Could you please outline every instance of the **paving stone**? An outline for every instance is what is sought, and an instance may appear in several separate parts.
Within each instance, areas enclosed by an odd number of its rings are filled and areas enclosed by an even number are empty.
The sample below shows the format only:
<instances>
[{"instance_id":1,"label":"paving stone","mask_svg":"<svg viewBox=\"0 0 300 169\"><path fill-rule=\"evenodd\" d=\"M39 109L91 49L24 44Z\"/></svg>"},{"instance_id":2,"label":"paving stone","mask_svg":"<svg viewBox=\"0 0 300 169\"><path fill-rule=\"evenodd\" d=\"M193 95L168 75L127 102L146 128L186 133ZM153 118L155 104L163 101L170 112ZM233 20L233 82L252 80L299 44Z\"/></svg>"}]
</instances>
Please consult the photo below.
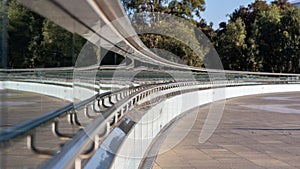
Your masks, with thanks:
<instances>
[{"instance_id":1,"label":"paving stone","mask_svg":"<svg viewBox=\"0 0 300 169\"><path fill-rule=\"evenodd\" d=\"M170 167L179 168L183 166L201 169L292 169L300 168L300 106L296 106L300 101L299 92L292 93L286 93L268 94L248 96L227 100L222 119L217 129L208 141L202 144L198 143L198 138L205 120L210 105L204 106L199 109L198 115L195 123L193 127L186 137L171 150L166 152L162 155L158 155L156 159L157 164L162 164L159 169L166 169ZM299 110L299 113L290 114L285 112L280 113L275 109L262 110L267 105L275 105L274 107L281 105L290 108ZM181 131L179 126L175 126L171 132ZM171 143L168 137L164 143ZM244 105L257 105L250 108Z\"/></svg>"},{"instance_id":2,"label":"paving stone","mask_svg":"<svg viewBox=\"0 0 300 169\"><path fill-rule=\"evenodd\" d=\"M3 124L1 123L2 129L25 121L39 116L43 114L51 111L56 110L70 103L60 99L43 95L27 92L8 90L0 90L0 94L2 95L1 102L2 110L6 110L1 114L1 118L5 118L5 121L2 120ZM27 148L26 137L16 139L10 142L11 146L5 148L0 150L0 168L6 169L36 168L38 167L49 158L49 156L37 155ZM40 149L54 150L58 150L60 144L64 142L58 138L54 137L51 130L51 125L48 126L40 127L36 130L36 146ZM73 130L69 124L68 132ZM66 126L66 124L62 123L61 124L62 127ZM74 132L78 130L74 130Z\"/></svg>"}]
</instances>

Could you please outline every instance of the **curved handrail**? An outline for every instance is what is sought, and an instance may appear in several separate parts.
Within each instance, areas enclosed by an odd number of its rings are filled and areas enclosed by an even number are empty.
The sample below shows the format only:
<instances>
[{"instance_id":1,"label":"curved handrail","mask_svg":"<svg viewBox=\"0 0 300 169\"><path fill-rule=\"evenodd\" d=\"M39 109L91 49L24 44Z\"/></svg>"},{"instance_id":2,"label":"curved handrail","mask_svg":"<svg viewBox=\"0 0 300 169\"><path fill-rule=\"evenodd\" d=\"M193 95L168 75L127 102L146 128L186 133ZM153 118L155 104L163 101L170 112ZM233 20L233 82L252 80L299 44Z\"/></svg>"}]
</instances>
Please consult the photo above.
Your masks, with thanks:
<instances>
[{"instance_id":1,"label":"curved handrail","mask_svg":"<svg viewBox=\"0 0 300 169\"><path fill-rule=\"evenodd\" d=\"M135 87L133 86L126 89L120 89L113 92L108 92L100 94L97 94L89 98L74 105L72 103L56 111L52 111L45 114L36 118L22 123L14 126L10 128L0 131L0 142L1 146L6 145L10 140L23 135L28 134L33 130L38 127L52 122L58 117L64 116L70 111L76 109L81 108L89 104L97 99L108 97L121 92L129 92L129 90L140 88L131 92L126 99L121 100L111 107L106 111L102 113L102 119L97 118L89 125L85 129L84 133L80 131L68 142L66 147L71 148L71 152L66 152L69 149L65 148L61 149L60 152L65 152L65 154L72 152L74 157L71 161L79 157L77 155L82 153L84 149L83 147L90 143L90 137L85 138L82 134L86 134L88 132L92 138L97 136L97 133L107 126L111 119L116 119L117 114L125 107L129 104L135 104L132 99L136 97L147 97L150 93L154 93L159 92L166 89L180 87L188 85L196 85L195 82L190 83L188 82L181 82L181 84L170 82L165 82L163 83L152 84L141 86ZM119 119L123 117L118 117L117 120L121 120ZM126 113L129 109L127 106ZM72 148L74 146L79 148ZM74 153L76 149L77 153ZM56 155L54 159L57 159ZM64 159L59 155L60 158ZM117 122L116 120L114 124Z\"/></svg>"},{"instance_id":2,"label":"curved handrail","mask_svg":"<svg viewBox=\"0 0 300 169\"><path fill-rule=\"evenodd\" d=\"M136 97L144 98L152 94L157 93L174 88L178 88L178 90L184 90L191 91L191 89L187 89L181 88L187 86L194 86L194 90L199 90L199 86L203 85L198 83L198 85L194 82L188 82L182 83L167 83L158 85L150 86L141 90L135 92L128 96L127 99L124 99L117 103L102 114L102 116L97 118L85 128L81 131L77 133L75 137L71 140L61 149L59 153L43 165L42 168L54 168L58 167L67 168L73 168L75 164L79 165L74 168L81 168L81 156L85 150L88 145L96 140L99 143L99 135L103 135L106 136L108 132L110 132L113 127L115 127L115 124L119 122L127 112L131 110L138 101L134 101ZM94 148L95 151L99 148L99 144L96 144ZM237 84L222 84L225 86L231 85L233 86ZM111 124L111 119L115 120L113 124ZM216 84L216 87L220 87L220 85ZM123 107L127 107L125 111ZM122 115L118 116L120 112ZM172 92L177 92L175 91L169 91ZM130 104L132 106L127 106Z\"/></svg>"},{"instance_id":3,"label":"curved handrail","mask_svg":"<svg viewBox=\"0 0 300 169\"><path fill-rule=\"evenodd\" d=\"M139 94L145 92L150 91L156 88L159 88L162 84L157 86L157 85L150 87L144 89L131 94L127 99L124 99L117 103L102 114L102 116L97 118L91 123L83 130L77 133L75 137L66 144L57 155L45 164L42 168L57 168L55 167L64 168L71 168L74 166L75 162L79 160L80 156L85 150L85 149L91 141L97 137L99 137L99 133L102 134L100 131L109 132L110 128L110 119L115 119L116 115L123 107L127 106L132 101L131 99L135 97ZM128 107L125 111L129 111ZM122 119L121 115L118 119ZM122 114L124 115L124 111ZM117 123L117 121L114 122Z\"/></svg>"},{"instance_id":4,"label":"curved handrail","mask_svg":"<svg viewBox=\"0 0 300 169\"><path fill-rule=\"evenodd\" d=\"M13 126L2 130L0 130L0 143L3 144L14 138L21 136L25 134L42 125L48 124L49 123L55 120L55 118L63 116L69 111L83 107L97 99L98 99L122 92L123 93L124 89L120 89L113 92L106 92L101 94L97 94L87 99L75 104L71 103L57 110L46 113L33 119L31 119ZM126 89L124 90L131 90L131 89L135 88L137 88L133 86Z\"/></svg>"},{"instance_id":5,"label":"curved handrail","mask_svg":"<svg viewBox=\"0 0 300 169\"><path fill-rule=\"evenodd\" d=\"M57 110L51 111L35 118L23 122L2 130L0 130L0 143L3 147L7 141L8 142L12 139L25 135L27 133L29 133L36 128L40 126L48 124L54 121L57 117L61 117L65 115L70 111L81 108L89 104L97 99L105 98L110 96L119 94L119 93L128 91L130 90L139 88L139 86L135 87L136 86L132 86L124 89L119 89L112 92L106 92L101 94L97 94L85 100L79 102L75 104L71 103ZM145 86L140 86L142 87L146 87L150 85L143 85Z\"/></svg>"},{"instance_id":6,"label":"curved handrail","mask_svg":"<svg viewBox=\"0 0 300 169\"><path fill-rule=\"evenodd\" d=\"M129 94L128 99L124 99L118 102L113 106L109 108L102 115L104 116L97 118L83 130L79 131L75 137L63 147L57 155L49 161L45 167L49 167L52 168L56 166L71 168L77 160L81 157L79 157L84 151L87 145L90 143L91 139L96 140L103 128L106 128L108 133L111 119L116 119L114 123L115 123L123 116L116 117L120 110L122 115L125 106L127 111L136 103L134 99L138 96L145 97L152 93L167 89L169 89L161 86L167 84L156 84L156 85L147 87ZM159 59L157 55L153 54L135 39L126 37L126 34L130 34L125 28L123 34L120 28L111 25L113 32L129 46L137 55L132 57L136 59L146 58L146 62L161 64L167 67L175 68L179 70L184 70L200 72L206 72L225 73L241 75L251 75L274 76L288 76L299 77L300 75L296 74L284 74L262 73L258 73L234 71L228 71L196 68L170 62L163 59ZM61 116L69 110L80 108L100 97L100 95L96 95L75 105L69 105L57 111L51 112L32 120L23 123L19 125L14 126L19 133L14 134L10 132L15 128L10 128L0 133L1 138L7 138L2 141L6 142L11 139L22 135L43 124L45 124L53 120L57 117ZM106 0L102 1L87 1L94 10L94 12L99 13L100 18L105 21L109 25L110 22L123 16L122 9L119 2ZM73 17L70 17L83 25L88 27L89 31L95 31L88 26L85 22L75 17L77 15L72 15L72 11L68 11L66 7L62 6L58 1L50 0L49 3L51 2ZM111 6L113 6L120 10L114 10ZM105 3L107 5L98 5L101 3ZM132 52L124 51L133 55ZM117 5L112 5L109 3L114 3ZM110 95L114 93L106 93ZM23 131L21 127L25 127ZM93 68L91 66L87 69Z\"/></svg>"},{"instance_id":7,"label":"curved handrail","mask_svg":"<svg viewBox=\"0 0 300 169\"><path fill-rule=\"evenodd\" d=\"M82 107L83 106L89 103L97 98L106 96L112 93L110 92L109 92L101 94L97 94L86 100L82 101L75 105L71 103L57 110L49 112L33 119L31 119L13 126L6 129L0 130L0 144L4 144L12 139L25 135L26 133L30 133L33 130L38 127L49 123L55 120L55 118L63 116L70 111L76 108Z\"/></svg>"},{"instance_id":8,"label":"curved handrail","mask_svg":"<svg viewBox=\"0 0 300 169\"><path fill-rule=\"evenodd\" d=\"M32 119L29 120L13 126L6 129L0 130L0 143L4 144L3 143L14 138L22 135L34 129L35 128L47 123L47 122L61 116L66 112L70 110L74 107L72 103L71 103L66 106L55 111L52 111L42 115L36 118Z\"/></svg>"},{"instance_id":9,"label":"curved handrail","mask_svg":"<svg viewBox=\"0 0 300 169\"><path fill-rule=\"evenodd\" d=\"M300 74L294 73L281 73L261 72L255 72L245 71L227 70L211 69L194 67L190 67L190 71L199 72L219 73L224 73L228 75L251 75L266 76L270 76L274 77L279 76L285 76L300 77ZM68 71L72 71L75 69L72 67L63 67L59 68L36 68L16 69L0 69L0 72L5 73L11 73L20 72L18 73L27 72L32 72L36 73L43 72L43 73L59 71L61 72ZM141 66L141 70L143 70L153 72L161 72L161 70L151 69L149 70L145 68L147 67ZM87 69L87 70L92 69L97 69L99 68L97 66L93 66L91 67L83 68L84 70ZM100 67L99 69L104 69L105 71L105 67ZM134 69L139 69L139 67L138 67ZM115 66L118 68L121 68L119 67ZM113 70L115 69L111 69L109 70Z\"/></svg>"}]
</instances>

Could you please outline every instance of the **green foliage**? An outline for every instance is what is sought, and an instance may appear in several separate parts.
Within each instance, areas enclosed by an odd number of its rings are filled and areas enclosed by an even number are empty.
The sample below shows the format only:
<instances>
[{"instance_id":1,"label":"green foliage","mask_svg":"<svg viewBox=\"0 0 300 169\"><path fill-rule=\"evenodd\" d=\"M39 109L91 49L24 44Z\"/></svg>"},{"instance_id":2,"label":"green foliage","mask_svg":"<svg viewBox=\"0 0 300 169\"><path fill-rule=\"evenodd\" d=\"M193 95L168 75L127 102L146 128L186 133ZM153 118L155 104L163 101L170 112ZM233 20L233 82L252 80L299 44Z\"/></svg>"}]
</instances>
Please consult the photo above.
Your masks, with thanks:
<instances>
[{"instance_id":1,"label":"green foliage","mask_svg":"<svg viewBox=\"0 0 300 169\"><path fill-rule=\"evenodd\" d=\"M10 67L24 67L29 64L30 60L30 52L26 45L24 44L29 44L31 41L32 27L30 27L30 23L34 21L33 17L27 9L19 5L14 1L10 1L8 5L7 15L8 19L8 40L9 38L8 45L8 59L9 57L8 63Z\"/></svg>"},{"instance_id":2,"label":"green foliage","mask_svg":"<svg viewBox=\"0 0 300 169\"><path fill-rule=\"evenodd\" d=\"M242 19L238 18L235 22L230 22L227 26L223 33L218 37L217 48L219 52L219 53L222 57L222 63L224 64L224 68L227 69L243 70L248 67L247 62L248 62L245 55L244 54L246 47L245 43L246 35L245 25Z\"/></svg>"},{"instance_id":3,"label":"green foliage","mask_svg":"<svg viewBox=\"0 0 300 169\"><path fill-rule=\"evenodd\" d=\"M281 51L281 55L283 62L282 66L279 71L286 72L300 72L300 10L295 8L290 8L284 11L283 10L283 15L281 19L281 30L280 35L281 47L283 50Z\"/></svg>"},{"instance_id":4,"label":"green foliage","mask_svg":"<svg viewBox=\"0 0 300 169\"><path fill-rule=\"evenodd\" d=\"M122 2L126 11L129 15L134 27L138 30L143 30L144 34L139 35L140 38L145 45L160 56L170 61L177 62L183 62L188 65L193 66L202 67L204 58L208 51L203 45L198 45L199 43L197 37L195 37L195 32L194 27L199 27L212 39L215 34L212 25L207 25L203 19L200 19L200 12L204 10L205 0L122 0ZM181 21L172 18L171 21L165 22L169 19L163 18L168 15L160 15L155 12L170 14L179 18L182 18ZM155 30L155 34L153 34L153 30ZM173 37L179 38L177 40ZM200 20L199 22L195 20Z\"/></svg>"},{"instance_id":5,"label":"green foliage","mask_svg":"<svg viewBox=\"0 0 300 169\"><path fill-rule=\"evenodd\" d=\"M261 16L256 20L254 28L257 31L256 36L256 42L258 46L257 49L259 51L259 55L257 56L256 60L262 63L262 68L258 68L264 70L262 71L273 72L278 72L278 68L280 63L281 58L277 56L280 54L281 49L280 44L280 23L281 15L278 7L274 5L272 5L268 11L264 11Z\"/></svg>"},{"instance_id":6,"label":"green foliage","mask_svg":"<svg viewBox=\"0 0 300 169\"><path fill-rule=\"evenodd\" d=\"M191 66L203 66L203 62L210 49L203 40L203 35L196 34L195 29L189 25L194 25L204 32L214 44L226 69L249 71L288 72L300 73L300 9L294 7L285 0L276 0L269 4L262 0L257 0L246 7L242 6L229 15L229 19L228 24L224 22L220 24L220 28L215 31L212 27L212 23L207 24L204 19L200 17L200 12L204 10L205 0L122 0L124 7L137 31L141 29L146 33L140 35L141 40L151 49L167 59L176 62L183 62ZM8 66L12 68L41 67L68 66L73 65L73 56L77 56L86 40L63 29L46 19L30 11L13 0L9 0L7 12L8 20ZM165 22L159 15L148 12L158 12L174 15L184 19L186 23L172 20L172 24ZM120 63L123 58L108 51L107 56L111 57L104 59L102 64ZM91 46L94 55L100 55L100 49L95 49ZM151 29L158 29L156 34L151 34ZM135 16L136 13L142 13L143 18ZM179 37L182 41L171 37ZM174 55L179 56L179 58L173 57ZM171 52L166 54L165 50ZM0 6L2 9L2 2Z\"/></svg>"},{"instance_id":7,"label":"green foliage","mask_svg":"<svg viewBox=\"0 0 300 169\"><path fill-rule=\"evenodd\" d=\"M299 52L300 34L300 9L293 7L285 0L278 0L273 2L269 5L260 0L256 0L255 2L245 7L242 6L231 14L229 22L227 25L222 25L219 30L217 30L218 35L216 45L221 58L223 61L224 67L228 69L275 72L289 72L298 73L300 72L299 68L300 58ZM241 24L241 19L244 24L244 30Z\"/></svg>"},{"instance_id":8,"label":"green foliage","mask_svg":"<svg viewBox=\"0 0 300 169\"><path fill-rule=\"evenodd\" d=\"M205 1L203 0L122 0L123 5L126 11L129 15L130 16L134 15L135 13L148 12L161 12L175 15L181 17L189 19L199 19L200 17L200 12L205 10L204 9Z\"/></svg>"},{"instance_id":9,"label":"green foliage","mask_svg":"<svg viewBox=\"0 0 300 169\"><path fill-rule=\"evenodd\" d=\"M43 24L42 33L43 39L41 43L41 47L42 55L40 55L39 62L45 61L45 65L46 67L55 66L72 66L72 60L77 58L73 58L73 51L75 56L77 56L80 51L81 48L85 42L85 40L75 34L74 40L75 44L74 45L74 49L72 49L73 39L73 34L63 29L52 22L48 20L45 20Z\"/></svg>"},{"instance_id":10,"label":"green foliage","mask_svg":"<svg viewBox=\"0 0 300 169\"><path fill-rule=\"evenodd\" d=\"M8 36L8 67L13 68L42 67L68 66L72 66L72 56L78 54L85 40L77 35L75 35L75 46L73 51L72 47L73 37L72 33L68 32L60 27L54 24L48 20L22 6L14 0L9 0L7 10L8 24L7 28ZM2 9L2 2L0 6ZM2 21L1 26L2 28Z\"/></svg>"},{"instance_id":11,"label":"green foliage","mask_svg":"<svg viewBox=\"0 0 300 169\"><path fill-rule=\"evenodd\" d=\"M148 48L152 49L160 56L170 61L177 62L183 62L188 65L193 66L202 67L204 58L208 52L205 45L200 43L200 46L195 31L196 26L192 24L187 20L175 17L169 17L169 15L160 15L160 21L152 21L147 25L134 23L133 25L138 32L144 32L140 36L140 38ZM170 53L161 52L163 51L167 51Z\"/></svg>"}]
</instances>

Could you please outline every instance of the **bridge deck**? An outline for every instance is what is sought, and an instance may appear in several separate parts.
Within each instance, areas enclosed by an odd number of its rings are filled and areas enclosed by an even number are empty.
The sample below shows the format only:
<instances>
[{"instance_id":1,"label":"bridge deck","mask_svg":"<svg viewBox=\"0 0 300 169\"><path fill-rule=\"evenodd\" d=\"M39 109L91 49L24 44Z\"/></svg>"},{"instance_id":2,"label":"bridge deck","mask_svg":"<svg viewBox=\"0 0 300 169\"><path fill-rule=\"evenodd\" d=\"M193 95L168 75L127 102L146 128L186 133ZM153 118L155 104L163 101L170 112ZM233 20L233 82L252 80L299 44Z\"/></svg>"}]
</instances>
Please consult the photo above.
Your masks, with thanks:
<instances>
[{"instance_id":1,"label":"bridge deck","mask_svg":"<svg viewBox=\"0 0 300 169\"><path fill-rule=\"evenodd\" d=\"M188 169L192 168L203 169L207 168L212 169L289 169L300 168L300 108L299 104L300 100L300 93L284 93L250 96L227 100L222 120L219 126L212 137L202 145L198 141L199 134L209 109L209 105L205 106L201 108L194 125L191 130L185 138L173 148L165 152L166 148L173 142L174 134L180 134L185 123L190 123L196 112L190 114L184 117L185 120L180 120L168 135L166 139L160 147L160 152L155 161L153 169L176 169L183 168Z\"/></svg>"},{"instance_id":2,"label":"bridge deck","mask_svg":"<svg viewBox=\"0 0 300 169\"><path fill-rule=\"evenodd\" d=\"M68 104L68 102L55 98L47 96L29 92L18 91L12 90L0 90L0 94L1 100L0 104L1 110L1 117L4 118L1 123L1 127L6 127L14 125L24 121L29 120L36 117L48 112L58 109Z\"/></svg>"},{"instance_id":3,"label":"bridge deck","mask_svg":"<svg viewBox=\"0 0 300 169\"><path fill-rule=\"evenodd\" d=\"M0 90L1 100L0 104L1 104L1 122L1 126L5 128L36 117L48 112L58 109L68 104L67 102L60 99L38 94L27 92L8 90ZM0 168L35 168L45 161L48 157L35 154L27 149L26 138L20 138L11 143L12 146L9 147L0 151ZM36 146L43 149L45 148L49 150L53 149L54 150L63 142L52 135L51 130L51 126L47 126L41 127L36 130Z\"/></svg>"}]
</instances>

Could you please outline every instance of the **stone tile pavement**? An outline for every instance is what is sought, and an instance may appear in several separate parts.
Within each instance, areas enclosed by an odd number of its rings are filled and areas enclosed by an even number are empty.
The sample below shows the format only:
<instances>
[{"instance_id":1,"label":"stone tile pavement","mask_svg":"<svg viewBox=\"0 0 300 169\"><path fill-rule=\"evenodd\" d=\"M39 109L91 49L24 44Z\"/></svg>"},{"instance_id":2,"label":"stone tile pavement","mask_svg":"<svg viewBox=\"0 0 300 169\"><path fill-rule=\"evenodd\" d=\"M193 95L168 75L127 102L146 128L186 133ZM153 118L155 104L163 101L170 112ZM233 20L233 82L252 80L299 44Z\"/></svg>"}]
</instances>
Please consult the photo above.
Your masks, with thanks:
<instances>
[{"instance_id":1,"label":"stone tile pavement","mask_svg":"<svg viewBox=\"0 0 300 169\"><path fill-rule=\"evenodd\" d=\"M159 154L155 160L154 169L296 169L300 167L300 93L295 92L293 93L283 93L259 95L248 96L227 100L223 116L221 121L217 129L209 140L202 144L198 142L199 135L209 110L209 105L204 106L197 110L185 116L173 129L161 146ZM197 117L193 126L185 138L178 143L173 148L169 148L175 135L185 134L182 129L185 123L191 123L196 115Z\"/></svg>"},{"instance_id":2,"label":"stone tile pavement","mask_svg":"<svg viewBox=\"0 0 300 169\"><path fill-rule=\"evenodd\" d=\"M44 113L58 109L68 104L68 102L55 98L43 95L33 93L17 91L9 90L0 90L1 106L1 112L0 116L1 120L1 128L6 128L13 125L17 124L41 115ZM36 154L29 150L27 147L26 137L16 139L10 142L11 146L0 150L0 169L36 168L43 162L50 157ZM40 149L57 150L63 141L56 137L53 137L51 130L51 125L48 126L40 127L36 130L36 146ZM60 128L64 128L66 123L62 123ZM77 128L72 130L76 132ZM70 132L70 128L69 131L65 131Z\"/></svg>"}]
</instances>

